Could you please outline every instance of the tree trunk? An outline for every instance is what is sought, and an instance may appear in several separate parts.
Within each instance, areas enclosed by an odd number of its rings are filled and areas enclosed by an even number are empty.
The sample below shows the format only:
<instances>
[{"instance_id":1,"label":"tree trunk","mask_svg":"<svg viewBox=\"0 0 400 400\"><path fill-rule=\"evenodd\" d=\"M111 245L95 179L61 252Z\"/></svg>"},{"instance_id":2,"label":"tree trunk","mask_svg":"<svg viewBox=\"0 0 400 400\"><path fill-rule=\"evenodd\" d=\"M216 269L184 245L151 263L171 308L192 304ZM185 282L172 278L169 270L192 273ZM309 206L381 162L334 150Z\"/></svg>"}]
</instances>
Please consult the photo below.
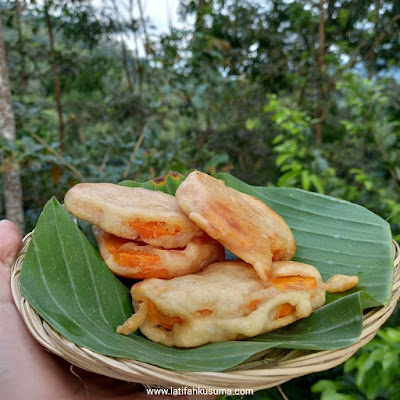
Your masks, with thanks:
<instances>
[{"instance_id":1,"label":"tree trunk","mask_svg":"<svg viewBox=\"0 0 400 400\"><path fill-rule=\"evenodd\" d=\"M375 48L371 49L369 61L370 65L369 78L373 78L376 74L376 68L377 50L378 49ZM380 19L379 15L381 7L381 5L380 0L375 0L375 11L374 32L374 40L378 37L379 29L379 25Z\"/></svg>"},{"instance_id":2,"label":"tree trunk","mask_svg":"<svg viewBox=\"0 0 400 400\"><path fill-rule=\"evenodd\" d=\"M151 50L151 46L148 33L147 30L147 26L144 15L143 7L141 1L142 0L137 0L137 2L139 10L140 21L141 21L143 31L145 40L145 48L146 54L149 54Z\"/></svg>"},{"instance_id":3,"label":"tree trunk","mask_svg":"<svg viewBox=\"0 0 400 400\"><path fill-rule=\"evenodd\" d=\"M61 94L61 90L58 69L56 62L55 43L53 30L49 13L49 5L47 0L44 9L45 13L45 17L48 31L50 46L50 55L52 63L53 69L56 102L57 106L57 110L59 122L59 130L60 152L64 153L65 148L64 139L64 129L65 125L63 119L62 111Z\"/></svg>"},{"instance_id":4,"label":"tree trunk","mask_svg":"<svg viewBox=\"0 0 400 400\"><path fill-rule=\"evenodd\" d=\"M320 18L319 23L319 38L318 61L317 63L318 67L318 96L316 113L316 117L318 120L314 125L314 130L316 142L320 146L322 142L322 128L324 112L324 104L325 95L324 82L325 66L324 62L325 50L325 27L324 0L320 0L319 3Z\"/></svg>"},{"instance_id":5,"label":"tree trunk","mask_svg":"<svg viewBox=\"0 0 400 400\"><path fill-rule=\"evenodd\" d=\"M195 26L196 31L204 32L204 6L205 8L204 0L199 0L198 5L196 17Z\"/></svg>"},{"instance_id":6,"label":"tree trunk","mask_svg":"<svg viewBox=\"0 0 400 400\"><path fill-rule=\"evenodd\" d=\"M122 41L122 62L124 70L128 85L130 93L133 94L134 92L134 84L131 73L130 74L128 63L128 57L126 48L125 43L126 42Z\"/></svg>"},{"instance_id":7,"label":"tree trunk","mask_svg":"<svg viewBox=\"0 0 400 400\"><path fill-rule=\"evenodd\" d=\"M6 218L14 222L22 233L24 231L24 222L23 201L19 167L18 162L12 158L4 160L4 157L1 161L2 166L1 170L3 174L4 195ZM14 114L13 112L6 57L4 40L3 38L2 17L0 11L0 132L7 140L12 141L16 140L16 131Z\"/></svg>"},{"instance_id":8,"label":"tree trunk","mask_svg":"<svg viewBox=\"0 0 400 400\"><path fill-rule=\"evenodd\" d=\"M20 78L19 79L19 93L18 93L20 101L22 102L25 91L27 84L26 62L25 55L25 47L23 34L22 30L21 11L21 5L19 0L17 0L15 8L16 14L17 27L18 35L18 45L20 57L20 62L21 64L19 74Z\"/></svg>"}]
</instances>

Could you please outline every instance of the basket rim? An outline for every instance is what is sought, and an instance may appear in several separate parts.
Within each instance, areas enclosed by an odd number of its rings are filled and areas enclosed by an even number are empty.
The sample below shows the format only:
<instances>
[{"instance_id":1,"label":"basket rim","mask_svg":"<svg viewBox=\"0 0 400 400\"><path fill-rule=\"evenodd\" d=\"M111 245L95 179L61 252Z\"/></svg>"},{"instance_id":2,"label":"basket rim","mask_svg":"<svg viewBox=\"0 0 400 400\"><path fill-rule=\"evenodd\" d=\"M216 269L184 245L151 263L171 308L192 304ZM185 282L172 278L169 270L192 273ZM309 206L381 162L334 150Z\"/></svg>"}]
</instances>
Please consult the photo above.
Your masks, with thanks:
<instances>
[{"instance_id":1,"label":"basket rim","mask_svg":"<svg viewBox=\"0 0 400 400\"><path fill-rule=\"evenodd\" d=\"M295 378L312 373L330 369L342 363L348 359L360 348L373 339L379 329L393 312L400 297L400 245L393 240L394 273L391 299L388 305L373 308L363 316L363 329L359 338L348 347L331 350L316 351L271 349L264 353L272 357L264 361L258 361L258 367L240 369L240 365L233 370L225 372L190 372L169 370L139 361L102 355L73 343L54 330L31 306L22 294L19 285L19 276L24 257L32 236L33 230L23 238L22 246L11 267L11 285L12 295L17 308L21 315L26 326L32 335L43 347L74 365L91 372L122 380L150 385L173 387L185 386L212 389L230 389L234 388L260 390L276 386ZM264 362L266 366L260 367Z\"/></svg>"}]
</instances>

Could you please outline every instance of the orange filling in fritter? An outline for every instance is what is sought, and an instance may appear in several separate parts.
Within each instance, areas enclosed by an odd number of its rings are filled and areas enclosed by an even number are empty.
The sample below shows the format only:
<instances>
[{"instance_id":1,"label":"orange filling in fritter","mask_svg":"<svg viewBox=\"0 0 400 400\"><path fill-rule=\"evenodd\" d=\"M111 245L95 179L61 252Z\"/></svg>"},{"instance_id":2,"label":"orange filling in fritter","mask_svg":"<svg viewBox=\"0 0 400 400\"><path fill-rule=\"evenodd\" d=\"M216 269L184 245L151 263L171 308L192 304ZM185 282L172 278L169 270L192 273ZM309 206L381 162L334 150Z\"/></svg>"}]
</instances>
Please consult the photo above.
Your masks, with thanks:
<instances>
[{"instance_id":1,"label":"orange filling in fritter","mask_svg":"<svg viewBox=\"0 0 400 400\"><path fill-rule=\"evenodd\" d=\"M257 309L260 302L261 301L257 299L252 301L251 301L248 306L249 309L253 311Z\"/></svg>"},{"instance_id":2,"label":"orange filling in fritter","mask_svg":"<svg viewBox=\"0 0 400 400\"><path fill-rule=\"evenodd\" d=\"M180 232L180 227L175 225L173 226L168 226L165 222L161 221L142 222L138 219L129 223L129 226L136 231L139 232L140 236L145 239L152 239L161 237L167 235L174 235Z\"/></svg>"},{"instance_id":3,"label":"orange filling in fritter","mask_svg":"<svg viewBox=\"0 0 400 400\"><path fill-rule=\"evenodd\" d=\"M272 278L271 282L274 287L282 291L295 290L309 290L313 289L317 287L317 283L316 279L312 277L296 276L287 276L281 277ZM276 313L275 318L276 319L282 318L295 312L297 308L288 303L284 303L279 306Z\"/></svg>"},{"instance_id":4,"label":"orange filling in fritter","mask_svg":"<svg viewBox=\"0 0 400 400\"><path fill-rule=\"evenodd\" d=\"M112 251L113 257L115 262L119 265L129 267L143 267L155 265L160 259L159 255L148 253L143 251L139 251L127 249Z\"/></svg>"},{"instance_id":5,"label":"orange filling in fritter","mask_svg":"<svg viewBox=\"0 0 400 400\"><path fill-rule=\"evenodd\" d=\"M277 288L277 289L282 291L303 290L308 290L313 289L317 287L317 283L316 279L312 277L296 276L285 276L281 277L276 277L271 279L270 281L273 287Z\"/></svg>"},{"instance_id":6,"label":"orange filling in fritter","mask_svg":"<svg viewBox=\"0 0 400 400\"><path fill-rule=\"evenodd\" d=\"M288 303L284 303L279 306L275 315L275 319L283 318L284 317L296 311L296 307L295 307ZM260 301L261 300L257 299L250 302L247 307L249 310L254 311L259 307Z\"/></svg>"},{"instance_id":7,"label":"orange filling in fritter","mask_svg":"<svg viewBox=\"0 0 400 400\"><path fill-rule=\"evenodd\" d=\"M153 268L160 260L160 255L149 253L140 250L124 249L120 249L121 246L130 241L130 240L111 235L107 235L104 241L104 243L107 249L112 255L115 262L122 267L130 267L132 268L137 267L141 268L140 274L141 278L159 278L164 279L170 277L166 268L159 269Z\"/></svg>"},{"instance_id":8,"label":"orange filling in fritter","mask_svg":"<svg viewBox=\"0 0 400 400\"><path fill-rule=\"evenodd\" d=\"M182 324L182 319L178 316L170 316L160 311L157 307L152 301L148 300L147 319L152 322L166 329L171 330L175 324Z\"/></svg>"},{"instance_id":9,"label":"orange filling in fritter","mask_svg":"<svg viewBox=\"0 0 400 400\"><path fill-rule=\"evenodd\" d=\"M317 283L316 279L312 277L296 276L285 276L283 277L276 277L269 280L272 286L282 291L303 290L308 290L313 289L317 287ZM276 313L275 318L276 319L282 318L295 312L297 308L288 303L284 303L279 306ZM260 301L259 299L255 299L250 302L247 306L248 309L252 311L256 310L258 308Z\"/></svg>"},{"instance_id":10,"label":"orange filling in fritter","mask_svg":"<svg viewBox=\"0 0 400 400\"><path fill-rule=\"evenodd\" d=\"M202 316L204 317L209 316L213 313L213 311L209 309L201 309L203 310L198 310L197 313L198 313Z\"/></svg>"},{"instance_id":11,"label":"orange filling in fritter","mask_svg":"<svg viewBox=\"0 0 400 400\"><path fill-rule=\"evenodd\" d=\"M123 238L110 234L105 234L104 237L104 243L108 250L112 253L119 250L120 247L125 244L131 241L132 240Z\"/></svg>"},{"instance_id":12,"label":"orange filling in fritter","mask_svg":"<svg viewBox=\"0 0 400 400\"><path fill-rule=\"evenodd\" d=\"M296 311L296 307L295 307L288 303L284 303L279 306L275 316L275 319L283 318L284 317L291 314Z\"/></svg>"},{"instance_id":13,"label":"orange filling in fritter","mask_svg":"<svg viewBox=\"0 0 400 400\"><path fill-rule=\"evenodd\" d=\"M109 249L112 254L115 262L123 267L144 267L153 265L160 261L160 257L156 254L146 253L145 251L125 249L121 250L116 250L112 251Z\"/></svg>"},{"instance_id":14,"label":"orange filling in fritter","mask_svg":"<svg viewBox=\"0 0 400 400\"><path fill-rule=\"evenodd\" d=\"M156 264L160 259L158 255L138 250L126 249L120 249L120 247L130 241L129 239L125 239L112 235L107 235L108 236L104 241L105 245L107 249L113 256L115 262L119 265L129 267L138 267L151 266Z\"/></svg>"}]
</instances>

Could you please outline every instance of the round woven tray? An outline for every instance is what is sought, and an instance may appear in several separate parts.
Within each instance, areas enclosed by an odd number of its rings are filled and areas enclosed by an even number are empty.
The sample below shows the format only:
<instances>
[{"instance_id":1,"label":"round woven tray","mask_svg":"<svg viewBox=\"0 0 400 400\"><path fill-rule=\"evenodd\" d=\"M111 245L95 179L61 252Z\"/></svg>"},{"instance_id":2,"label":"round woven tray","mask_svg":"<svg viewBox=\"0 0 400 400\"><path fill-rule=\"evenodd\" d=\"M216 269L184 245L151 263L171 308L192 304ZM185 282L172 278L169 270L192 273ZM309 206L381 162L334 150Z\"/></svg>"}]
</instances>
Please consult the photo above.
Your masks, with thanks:
<instances>
[{"instance_id":1,"label":"round woven tray","mask_svg":"<svg viewBox=\"0 0 400 400\"><path fill-rule=\"evenodd\" d=\"M312 373L329 369L342 363L352 356L355 352L373 338L383 323L387 320L394 310L400 295L400 250L398 244L393 241L394 261L394 280L391 300L388 306L375 308L364 315L362 335L352 345L341 349L315 352L300 350L294 350L270 349L252 361L227 372L184 372L167 370L134 360L108 357L76 345L62 336L50 327L35 311L21 293L19 283L19 274L32 233L24 238L22 247L12 267L11 287L15 303L27 327L36 340L47 349L71 363L83 369L121 380L151 385L170 387L178 387L183 386L215 389L220 388L231 388L260 390L276 386L297 377Z\"/></svg>"}]
</instances>

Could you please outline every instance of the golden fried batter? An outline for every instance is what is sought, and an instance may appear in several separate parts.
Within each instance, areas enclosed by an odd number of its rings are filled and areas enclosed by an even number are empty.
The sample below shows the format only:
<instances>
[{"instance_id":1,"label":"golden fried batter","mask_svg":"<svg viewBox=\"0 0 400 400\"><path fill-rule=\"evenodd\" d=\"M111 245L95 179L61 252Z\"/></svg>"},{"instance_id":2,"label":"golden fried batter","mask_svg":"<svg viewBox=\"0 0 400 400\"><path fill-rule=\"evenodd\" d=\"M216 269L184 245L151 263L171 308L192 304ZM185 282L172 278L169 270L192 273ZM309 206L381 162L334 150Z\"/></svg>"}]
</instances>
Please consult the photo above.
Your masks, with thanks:
<instances>
[{"instance_id":1,"label":"golden fried batter","mask_svg":"<svg viewBox=\"0 0 400 400\"><path fill-rule=\"evenodd\" d=\"M179 205L189 217L195 223L234 254L253 266L262 280L266 281L270 274L272 261L283 260L290 260L296 253L296 244L292 232L284 220L270 208L261 201L256 198L227 187L224 182L203 173L196 171L189 175L176 191L176 198Z\"/></svg>"},{"instance_id":2,"label":"golden fried batter","mask_svg":"<svg viewBox=\"0 0 400 400\"><path fill-rule=\"evenodd\" d=\"M169 346L192 347L211 342L217 342L251 337L277 329L307 316L325 303L325 286L317 269L310 265L288 261L272 263L272 276L268 282L261 281L252 267L241 261L225 261L210 265L201 272L168 280L148 279L133 285L131 291L135 314L118 328L117 332L127 334L139 328L143 334L151 340Z\"/></svg>"},{"instance_id":3,"label":"golden fried batter","mask_svg":"<svg viewBox=\"0 0 400 400\"><path fill-rule=\"evenodd\" d=\"M107 233L97 227L93 227L93 232L96 238L99 250L102 257L106 264L114 274L125 277L135 279L156 278L169 279L175 277L197 272L204 267L212 263L224 260L225 256L225 252L223 246L206 235L195 238L187 244L185 248L175 249L171 249L157 248L144 243L118 237Z\"/></svg>"},{"instance_id":4,"label":"golden fried batter","mask_svg":"<svg viewBox=\"0 0 400 400\"><path fill-rule=\"evenodd\" d=\"M204 234L199 227L189 220L179 207L174 196L162 192L158 192L140 188L131 188L108 183L81 183L71 188L67 193L64 201L67 211L79 218L86 220L107 232L117 236L133 240L139 240L154 246L169 248L176 248L183 247L196 236L200 236Z\"/></svg>"},{"instance_id":5,"label":"golden fried batter","mask_svg":"<svg viewBox=\"0 0 400 400\"><path fill-rule=\"evenodd\" d=\"M356 276L349 276L338 274L337 274L328 279L325 284L326 284L326 290L333 293L346 291L352 288L358 284L359 280L360 279Z\"/></svg>"}]
</instances>

